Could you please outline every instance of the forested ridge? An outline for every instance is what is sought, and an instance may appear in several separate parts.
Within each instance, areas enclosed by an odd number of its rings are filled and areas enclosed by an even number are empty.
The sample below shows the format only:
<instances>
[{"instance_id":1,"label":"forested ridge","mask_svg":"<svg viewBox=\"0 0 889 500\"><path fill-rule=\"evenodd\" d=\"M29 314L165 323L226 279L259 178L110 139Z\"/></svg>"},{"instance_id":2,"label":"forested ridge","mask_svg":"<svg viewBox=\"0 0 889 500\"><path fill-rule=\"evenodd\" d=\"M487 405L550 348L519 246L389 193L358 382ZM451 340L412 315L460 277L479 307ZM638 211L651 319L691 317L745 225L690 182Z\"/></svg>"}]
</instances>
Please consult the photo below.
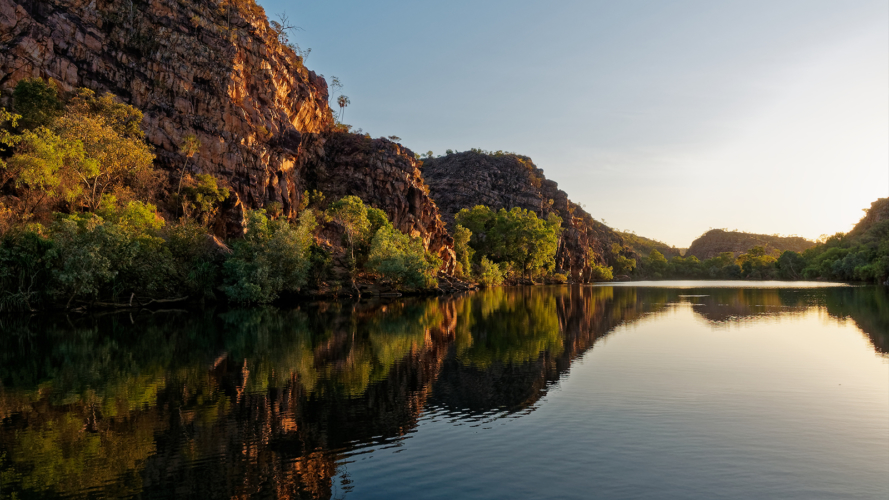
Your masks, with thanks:
<instances>
[{"instance_id":1,"label":"forested ridge","mask_svg":"<svg viewBox=\"0 0 889 500\"><path fill-rule=\"evenodd\" d=\"M776 238L765 244L757 244L740 252L734 251L723 251L714 256L701 260L689 250L684 257L679 255L668 260L659 250L653 249L638 262L634 277L657 279L754 279L858 281L889 284L889 198L881 198L873 203L859 223L849 232L825 236L817 243L807 242L801 238ZM757 242L763 239L763 235L747 235L743 233L710 230L702 239L717 231L716 239L727 236L735 246L740 241ZM774 246L782 244L800 245L807 247L800 251L789 249L780 250Z\"/></svg>"}]
</instances>

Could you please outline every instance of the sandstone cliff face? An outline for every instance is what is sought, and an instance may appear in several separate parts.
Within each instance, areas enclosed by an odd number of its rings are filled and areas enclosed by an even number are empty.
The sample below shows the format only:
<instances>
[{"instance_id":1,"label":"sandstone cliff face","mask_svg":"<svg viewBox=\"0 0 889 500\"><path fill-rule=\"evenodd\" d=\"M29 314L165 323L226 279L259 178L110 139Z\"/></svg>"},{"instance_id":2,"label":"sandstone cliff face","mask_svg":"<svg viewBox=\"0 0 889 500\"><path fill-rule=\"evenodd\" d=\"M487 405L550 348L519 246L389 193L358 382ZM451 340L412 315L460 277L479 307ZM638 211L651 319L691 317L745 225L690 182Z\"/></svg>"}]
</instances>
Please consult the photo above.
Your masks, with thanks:
<instances>
[{"instance_id":1,"label":"sandstone cliff face","mask_svg":"<svg viewBox=\"0 0 889 500\"><path fill-rule=\"evenodd\" d=\"M348 195L356 195L370 205L386 212L395 227L405 233L423 239L425 247L443 260L445 272L451 273L455 264L452 238L448 234L437 207L430 197L413 152L386 139L371 139L360 135L344 133L332 133L327 136L323 155L310 162L306 171L305 184L308 189L315 189L324 193L326 199L332 201Z\"/></svg>"},{"instance_id":2,"label":"sandstone cliff face","mask_svg":"<svg viewBox=\"0 0 889 500\"><path fill-rule=\"evenodd\" d=\"M177 151L185 136L193 133L203 143L199 153L188 163L192 173L210 173L227 181L238 196L230 208L262 206L271 200L281 203L288 214L298 205L300 192L299 172L307 157L317 154L322 143L317 136L331 124L325 81L304 67L300 58L289 48L280 44L268 25L262 9L250 4L239 9L220 2L184 2L173 0L124 1L80 0L0 0L0 89L8 91L22 78L54 78L66 90L84 86L100 92L109 91L144 111L147 140L155 147L159 166L174 173L186 159Z\"/></svg>"},{"instance_id":3,"label":"sandstone cliff face","mask_svg":"<svg viewBox=\"0 0 889 500\"><path fill-rule=\"evenodd\" d=\"M756 246L763 246L767 252L778 255L786 250L801 252L815 245L812 241L799 237L783 237L770 235L747 233L736 231L728 231L720 229L712 229L705 233L694 241L686 252L686 256L694 256L701 260L705 260L716 256L723 252L732 252L736 256L747 251Z\"/></svg>"},{"instance_id":4,"label":"sandstone cliff face","mask_svg":"<svg viewBox=\"0 0 889 500\"><path fill-rule=\"evenodd\" d=\"M492 155L474 152L464 152L424 161L422 168L423 176L430 187L430 193L441 211L443 219L452 227L455 214L463 208L470 208L476 205L485 205L494 209L518 207L534 211L540 218L554 212L561 217L563 230L556 256L556 270L571 275L574 280L584 282L590 281L590 264L613 265L612 243L623 245L622 238L610 228L595 220L576 204L570 201L564 191L558 189L557 183L545 178L541 169L537 168L529 158L512 154Z\"/></svg>"},{"instance_id":5,"label":"sandstone cliff face","mask_svg":"<svg viewBox=\"0 0 889 500\"><path fill-rule=\"evenodd\" d=\"M190 173L210 173L232 188L235 195L224 208L215 230L219 235L231 237L243 232L243 210L280 202L285 216L294 216L306 188L323 190L329 200L354 193L373 206L383 209L401 230L419 236L450 265L453 245L423 184L411 153L384 140L365 147L365 137L332 132L326 80L306 68L299 56L278 40L263 12L253 1L209 0L0 0L0 88L6 98L0 104L9 106L9 92L21 79L37 77L56 80L67 91L83 86L101 92L109 91L143 111L147 140L154 146L158 165L175 181L186 159L178 150L185 136L193 133L201 142L201 151L187 162Z\"/></svg>"}]
</instances>

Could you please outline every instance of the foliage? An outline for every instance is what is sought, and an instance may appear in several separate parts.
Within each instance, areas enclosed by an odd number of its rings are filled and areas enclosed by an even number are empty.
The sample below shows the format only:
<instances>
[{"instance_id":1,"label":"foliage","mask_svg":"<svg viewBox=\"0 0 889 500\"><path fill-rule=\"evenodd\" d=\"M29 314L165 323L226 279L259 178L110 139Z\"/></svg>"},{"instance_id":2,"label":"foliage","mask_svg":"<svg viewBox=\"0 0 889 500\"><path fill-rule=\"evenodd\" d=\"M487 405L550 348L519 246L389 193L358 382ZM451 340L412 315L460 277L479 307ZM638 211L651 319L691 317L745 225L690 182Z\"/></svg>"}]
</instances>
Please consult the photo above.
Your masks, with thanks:
<instances>
[{"instance_id":1,"label":"foliage","mask_svg":"<svg viewBox=\"0 0 889 500\"><path fill-rule=\"evenodd\" d=\"M435 276L437 269L441 267L442 261L437 257L430 254L426 251L420 238L413 238L400 232L388 224L387 220L387 225L382 226L376 231L371 244L370 251L366 267L371 271L377 273L397 284L413 289L433 288L437 283Z\"/></svg>"},{"instance_id":2,"label":"foliage","mask_svg":"<svg viewBox=\"0 0 889 500\"><path fill-rule=\"evenodd\" d=\"M7 174L13 178L17 188L24 188L25 214L32 214L44 199L63 199L70 202L76 199L83 191L83 187L71 174L72 167L90 162L86 159L83 144L78 141L67 141L50 130L42 126L34 130L26 130L19 136L15 153L8 161L6 167Z\"/></svg>"},{"instance_id":3,"label":"foliage","mask_svg":"<svg viewBox=\"0 0 889 500\"><path fill-rule=\"evenodd\" d=\"M362 200L356 196L346 196L335 202L330 205L326 213L332 220L342 227L344 237L349 246L353 266L357 266L355 250L357 245L365 238L370 230L370 222L368 218L368 211Z\"/></svg>"},{"instance_id":4,"label":"foliage","mask_svg":"<svg viewBox=\"0 0 889 500\"><path fill-rule=\"evenodd\" d=\"M208 225L217 214L220 203L227 199L230 194L229 188L219 187L216 178L208 174L198 174L195 179L188 178L180 200L186 219L195 218L202 225Z\"/></svg>"},{"instance_id":5,"label":"foliage","mask_svg":"<svg viewBox=\"0 0 889 500\"><path fill-rule=\"evenodd\" d=\"M606 281L611 281L613 278L613 270L611 266L607 267L597 264L593 263L590 267L590 279L597 282Z\"/></svg>"},{"instance_id":6,"label":"foliage","mask_svg":"<svg viewBox=\"0 0 889 500\"><path fill-rule=\"evenodd\" d=\"M277 298L281 292L300 290L308 281L309 254L313 239L312 234L316 225L314 213L310 210L305 211L300 215L297 227L284 220L270 220L263 210L252 210L247 212L247 232L244 238L234 243L232 255L224 262L225 293L232 301L240 303L268 303Z\"/></svg>"},{"instance_id":7,"label":"foliage","mask_svg":"<svg viewBox=\"0 0 889 500\"><path fill-rule=\"evenodd\" d=\"M523 276L532 277L544 271L553 269L555 253L558 246L558 236L561 230L561 218L551 213L546 220L538 219L535 212L516 207L509 211L502 209L496 212L485 206L480 205L469 209L463 209L456 216L456 222L471 232L470 245L475 252L475 257L479 259L486 257L497 263L509 263L520 270Z\"/></svg>"},{"instance_id":8,"label":"foliage","mask_svg":"<svg viewBox=\"0 0 889 500\"><path fill-rule=\"evenodd\" d=\"M486 256L482 256L480 261L474 274L474 276L480 284L487 286L496 286L502 284L505 277L500 265L491 261Z\"/></svg>"},{"instance_id":9,"label":"foliage","mask_svg":"<svg viewBox=\"0 0 889 500\"><path fill-rule=\"evenodd\" d=\"M142 113L137 108L118 102L111 93L98 97L90 90L80 89L69 100L63 110L57 109L54 90L34 91L34 85L27 86L30 99L24 109L30 114L32 123L41 123L32 129L26 129L14 140L17 144L4 170L15 179L16 187L24 191L25 204L24 215L33 214L44 201L53 206L61 202L89 210L96 210L105 195L112 194L126 198L133 189L140 190L151 184L153 155L144 140L144 134L140 127Z\"/></svg>"},{"instance_id":10,"label":"foliage","mask_svg":"<svg viewBox=\"0 0 889 500\"><path fill-rule=\"evenodd\" d=\"M453 238L457 264L456 271L459 276L470 277L472 273L472 265L473 257L475 252L470 245L472 232L458 223L455 228Z\"/></svg>"},{"instance_id":11,"label":"foliage","mask_svg":"<svg viewBox=\"0 0 889 500\"><path fill-rule=\"evenodd\" d=\"M31 311L45 304L50 276L50 268L53 252L54 242L37 231L16 231L5 234L0 241L0 312L11 311Z\"/></svg>"},{"instance_id":12,"label":"foliage","mask_svg":"<svg viewBox=\"0 0 889 500\"><path fill-rule=\"evenodd\" d=\"M26 130L42 127L48 127L62 114L63 106L55 81L48 81L38 78L24 79L18 82L13 92L13 108L21 117L19 125Z\"/></svg>"}]
</instances>

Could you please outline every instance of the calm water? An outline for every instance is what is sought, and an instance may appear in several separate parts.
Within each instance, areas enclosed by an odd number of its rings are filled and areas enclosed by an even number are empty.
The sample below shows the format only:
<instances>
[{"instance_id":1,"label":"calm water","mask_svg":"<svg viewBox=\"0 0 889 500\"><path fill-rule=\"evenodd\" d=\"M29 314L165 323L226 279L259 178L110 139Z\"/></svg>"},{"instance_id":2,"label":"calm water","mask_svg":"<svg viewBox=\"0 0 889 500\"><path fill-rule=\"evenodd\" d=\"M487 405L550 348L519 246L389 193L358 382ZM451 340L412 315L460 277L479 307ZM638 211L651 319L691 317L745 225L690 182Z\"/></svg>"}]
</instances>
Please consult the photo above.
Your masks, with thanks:
<instances>
[{"instance_id":1,"label":"calm water","mask_svg":"<svg viewBox=\"0 0 889 500\"><path fill-rule=\"evenodd\" d=\"M0 498L76 497L211 498L675 498L876 499L889 497L889 294L876 287L808 287L784 284L761 287L685 282L673 284L497 289L460 297L388 302L314 304L285 309L124 314L84 317L0 317Z\"/></svg>"}]
</instances>

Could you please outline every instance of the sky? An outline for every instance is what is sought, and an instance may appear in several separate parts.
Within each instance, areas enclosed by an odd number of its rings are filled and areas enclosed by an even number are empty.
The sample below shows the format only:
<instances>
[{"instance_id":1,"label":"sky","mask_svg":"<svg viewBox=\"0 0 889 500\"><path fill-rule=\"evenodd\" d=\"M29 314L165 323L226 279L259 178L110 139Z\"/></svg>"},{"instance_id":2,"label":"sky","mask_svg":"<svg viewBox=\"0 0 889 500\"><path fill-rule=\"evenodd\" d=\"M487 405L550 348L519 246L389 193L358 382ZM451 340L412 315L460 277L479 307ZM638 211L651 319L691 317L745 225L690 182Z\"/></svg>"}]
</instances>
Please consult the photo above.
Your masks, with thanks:
<instances>
[{"instance_id":1,"label":"sky","mask_svg":"<svg viewBox=\"0 0 889 500\"><path fill-rule=\"evenodd\" d=\"M300 30L291 39L312 50L305 65L320 74L339 77L351 102L342 120L376 137L394 135L415 152L480 149L512 151L528 156L576 202L609 226L684 247L711 227L807 237L849 231L875 199L889 196L889 0L692 0L558 0L344 1L258 0L272 19L283 11Z\"/></svg>"}]
</instances>

